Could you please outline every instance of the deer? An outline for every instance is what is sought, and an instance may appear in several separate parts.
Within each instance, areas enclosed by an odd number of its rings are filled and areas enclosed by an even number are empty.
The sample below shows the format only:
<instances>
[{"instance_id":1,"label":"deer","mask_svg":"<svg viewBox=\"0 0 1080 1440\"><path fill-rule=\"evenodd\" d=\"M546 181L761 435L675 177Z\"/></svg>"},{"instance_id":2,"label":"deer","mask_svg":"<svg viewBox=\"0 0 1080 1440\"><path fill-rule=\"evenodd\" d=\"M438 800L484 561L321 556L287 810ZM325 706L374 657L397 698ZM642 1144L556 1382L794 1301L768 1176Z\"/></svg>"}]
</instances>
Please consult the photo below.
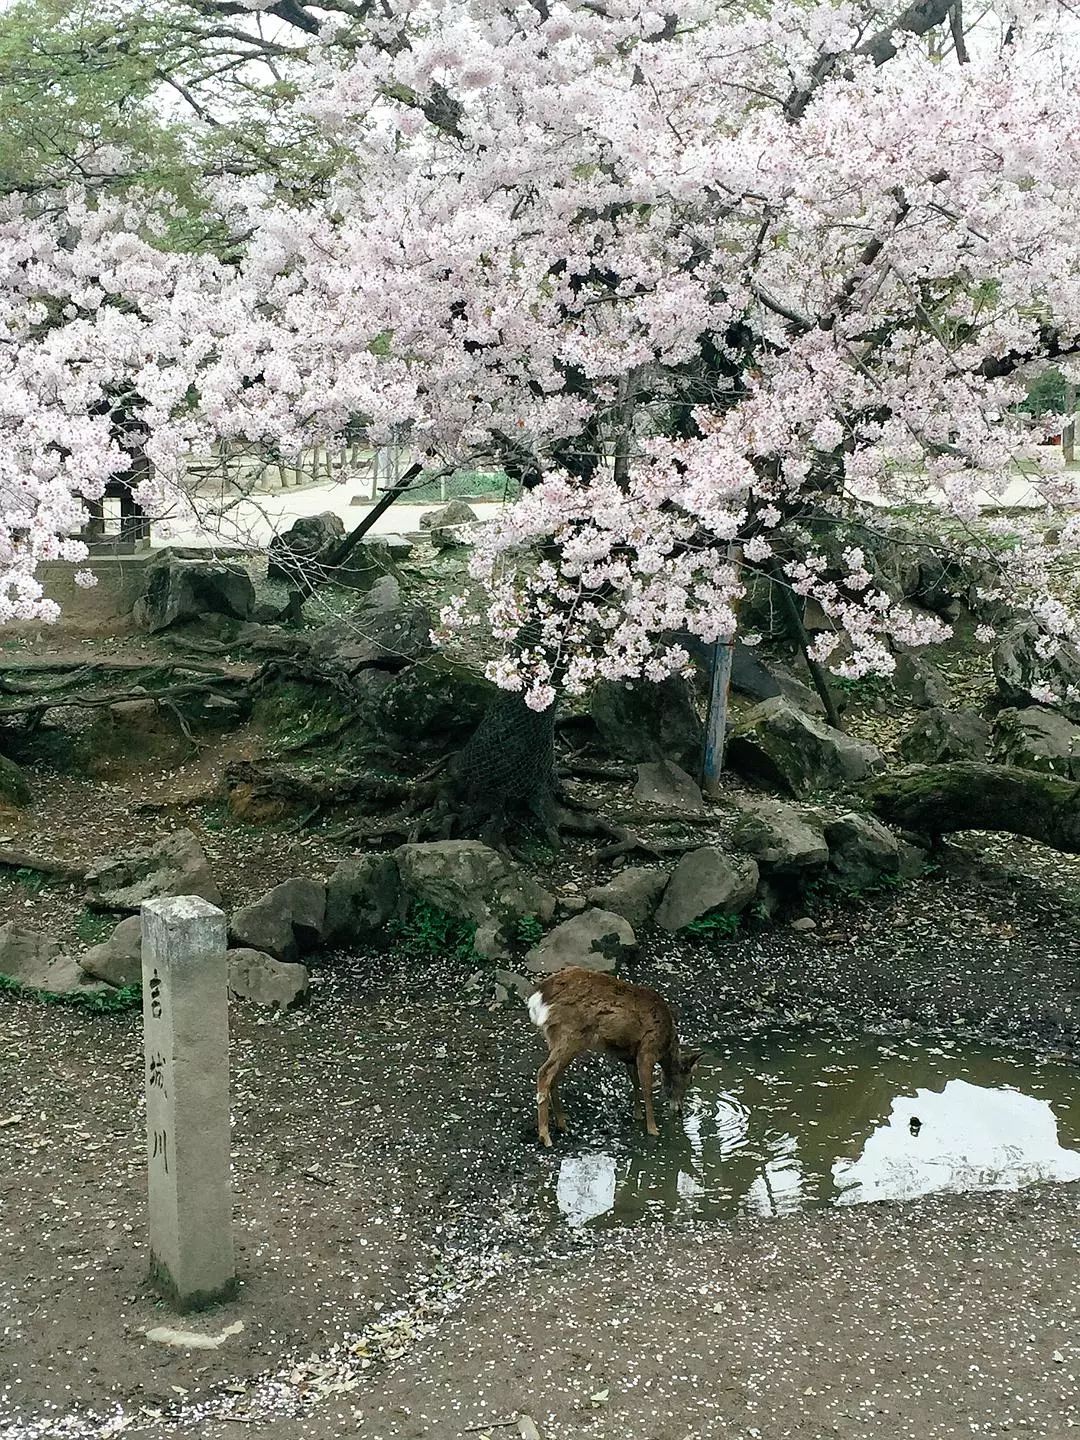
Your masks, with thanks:
<instances>
[{"instance_id":1,"label":"deer","mask_svg":"<svg viewBox=\"0 0 1080 1440\"><path fill-rule=\"evenodd\" d=\"M568 967L549 975L528 999L529 1016L545 1038L549 1052L537 1075L537 1120L540 1142L550 1148L549 1113L561 1132L567 1125L558 1090L558 1079L575 1057L585 1051L601 1051L624 1063L630 1072L635 1094L635 1119L643 1118L648 1135L658 1136L653 1104L654 1067L659 1063L665 1080L671 1114L681 1114L687 1086L703 1051L681 1049L672 1011L661 995L652 989L580 967Z\"/></svg>"}]
</instances>

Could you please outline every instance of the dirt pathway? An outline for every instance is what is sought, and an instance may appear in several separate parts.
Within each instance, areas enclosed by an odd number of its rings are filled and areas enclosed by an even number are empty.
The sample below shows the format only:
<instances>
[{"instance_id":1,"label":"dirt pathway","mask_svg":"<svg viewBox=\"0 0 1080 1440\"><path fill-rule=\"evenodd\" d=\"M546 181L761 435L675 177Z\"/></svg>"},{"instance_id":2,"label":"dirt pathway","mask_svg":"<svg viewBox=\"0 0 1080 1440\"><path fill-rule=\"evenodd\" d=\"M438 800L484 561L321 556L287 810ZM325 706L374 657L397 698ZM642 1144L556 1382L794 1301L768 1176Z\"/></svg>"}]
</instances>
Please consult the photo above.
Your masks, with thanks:
<instances>
[{"instance_id":1,"label":"dirt pathway","mask_svg":"<svg viewBox=\"0 0 1080 1440\"><path fill-rule=\"evenodd\" d=\"M1073 1186L1011 1195L953 1198L825 1212L740 1229L611 1245L569 1260L521 1269L476 1300L391 1371L337 1405L319 1408L306 1418L259 1424L253 1431L266 1440L324 1440L347 1435L376 1440L443 1440L474 1435L518 1436L507 1420L522 1410L533 1418L544 1440L781 1440L785 1437L882 1437L933 1440L969 1435L1064 1437L1080 1425L1080 1188ZM248 1440L254 1427L223 1421L200 1429L203 1440ZM160 1440L166 1431L128 1432Z\"/></svg>"},{"instance_id":2,"label":"dirt pathway","mask_svg":"<svg viewBox=\"0 0 1080 1440\"><path fill-rule=\"evenodd\" d=\"M386 1370L377 1354L345 1401L329 1400L308 1419L199 1424L213 1440L353 1436L450 1438L522 1408L534 1416L544 1439L696 1440L699 1436L873 1435L1068 1434L1080 1364L1076 1189L814 1215L731 1231L710 1226L569 1246L553 1203L558 1158L537 1152L530 1106L538 1042L520 1012L488 1009L467 989L467 964L387 953L333 958L319 974L307 1008L274 1020L239 1008L233 1018L234 1163L242 1300L213 1317L215 1327L243 1319L246 1329L217 1351L179 1352L148 1342L146 1330L169 1320L147 1287L138 1017L92 1017L0 998L0 1242L0 1436L57 1438L68 1413L185 1409L204 1401L242 1414L263 1376L284 1375L282 1403L311 1388L302 1366L406 1303L452 1257L503 1249L520 1267L455 1308L428 1340L410 1334ZM780 1023L904 1035L920 1029L1078 1050L1077 925L1060 856L1048 884L1006 873L942 876L821 920L810 936L775 930L710 949L666 944L638 963L634 974L661 986L681 1008L689 1035L717 1040ZM599 1064L574 1078L576 1136L628 1136L625 1086ZM153 1440L179 1432L160 1419Z\"/></svg>"}]
</instances>

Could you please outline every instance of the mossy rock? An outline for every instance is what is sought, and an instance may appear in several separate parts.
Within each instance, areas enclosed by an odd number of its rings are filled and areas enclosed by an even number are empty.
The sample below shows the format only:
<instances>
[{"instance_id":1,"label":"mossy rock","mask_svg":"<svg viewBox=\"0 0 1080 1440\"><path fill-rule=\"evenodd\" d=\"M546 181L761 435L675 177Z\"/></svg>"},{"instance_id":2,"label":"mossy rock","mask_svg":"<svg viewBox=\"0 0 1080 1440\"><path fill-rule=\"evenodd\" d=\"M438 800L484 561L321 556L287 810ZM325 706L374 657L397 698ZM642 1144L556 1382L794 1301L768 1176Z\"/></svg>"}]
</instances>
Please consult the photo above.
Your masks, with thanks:
<instances>
[{"instance_id":1,"label":"mossy rock","mask_svg":"<svg viewBox=\"0 0 1080 1440\"><path fill-rule=\"evenodd\" d=\"M384 740L398 748L420 745L445 749L454 748L468 738L491 701L499 692L494 685L467 667L438 654L401 672L382 692L376 710L376 727Z\"/></svg>"},{"instance_id":2,"label":"mossy rock","mask_svg":"<svg viewBox=\"0 0 1080 1440\"><path fill-rule=\"evenodd\" d=\"M30 804L32 799L31 789L22 770L11 760L0 754L0 808L21 808Z\"/></svg>"},{"instance_id":3,"label":"mossy rock","mask_svg":"<svg viewBox=\"0 0 1080 1440\"><path fill-rule=\"evenodd\" d=\"M252 719L270 741L291 747L328 743L337 737L348 720L351 707L349 700L328 686L299 680L278 681L258 694L253 704Z\"/></svg>"},{"instance_id":4,"label":"mossy rock","mask_svg":"<svg viewBox=\"0 0 1080 1440\"><path fill-rule=\"evenodd\" d=\"M692 771L699 761L704 740L704 727L689 684L677 676L661 682L602 682L595 687L588 700L588 713L609 753L615 757L633 763L668 760Z\"/></svg>"}]
</instances>

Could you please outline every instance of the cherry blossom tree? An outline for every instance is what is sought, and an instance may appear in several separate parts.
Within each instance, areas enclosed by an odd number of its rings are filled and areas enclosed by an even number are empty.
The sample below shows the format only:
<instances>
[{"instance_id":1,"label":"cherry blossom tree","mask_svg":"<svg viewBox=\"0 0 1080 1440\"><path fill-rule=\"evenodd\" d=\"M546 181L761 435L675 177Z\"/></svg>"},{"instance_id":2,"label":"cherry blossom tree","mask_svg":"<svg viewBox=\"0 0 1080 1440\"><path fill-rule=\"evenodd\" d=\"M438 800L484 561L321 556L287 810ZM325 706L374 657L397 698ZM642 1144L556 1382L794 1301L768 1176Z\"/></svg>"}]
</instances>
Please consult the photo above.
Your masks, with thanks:
<instances>
[{"instance_id":1,"label":"cherry blossom tree","mask_svg":"<svg viewBox=\"0 0 1080 1440\"><path fill-rule=\"evenodd\" d=\"M326 198L298 205L266 176L218 185L209 200L237 236L234 262L170 253L129 201L35 213L13 201L0 236L5 282L3 338L13 361L1 383L0 615L48 613L32 574L37 559L75 553L66 537L80 506L123 461L115 434L119 400L144 434L159 505L183 495L183 457L212 438L243 437L288 449L332 438L359 415L376 428L408 427L415 447L446 464L489 455L522 483L522 498L479 537L473 567L490 600L484 617L456 602L441 617L446 629L483 623L502 647L488 673L535 713L598 679L658 679L688 668L680 633L715 641L732 637L748 578L764 574L819 602L838 627L814 652L847 676L892 668L893 646L942 640L948 627L898 600L848 526L888 523L880 507L935 496L955 546L983 568L981 599L1026 606L1039 622L1045 654L1076 634L1076 616L1047 579L1056 554L1080 540L1080 521L1068 513L1054 543L996 539L975 523L981 504L1022 479L1067 513L1077 485L1019 409L1030 377L1050 365L1074 380L1079 347L1080 89L1068 56L1068 5L1001 2L967 34L957 0L908 4L606 0L397 0L363 10L363 31L334 53L330 15L302 110L340 157Z\"/></svg>"},{"instance_id":2,"label":"cherry blossom tree","mask_svg":"<svg viewBox=\"0 0 1080 1440\"><path fill-rule=\"evenodd\" d=\"M1073 170L1080 133L1077 87L1065 62L1064 7L1028 6L943 58L925 34L957 18L955 5L922 3L898 12L850 5L682 6L671 15L637 4L523 4L401 5L308 105L357 161L342 177L330 213L261 204L246 273L273 313L290 315L277 380L330 428L370 403L373 341L382 340L376 420L411 425L417 444L449 459L486 450L524 481L525 496L481 541L475 569L493 597L487 621L507 648L490 673L537 708L600 677L658 677L686 666L686 654L665 637L684 629L710 640L730 636L748 569L768 570L819 601L847 639L841 674L891 668L890 643L943 639L943 625L906 609L878 584L861 549L820 545L869 499L899 502L935 489L947 511L965 523L1038 460L1036 483L1049 505L1071 504L1076 482L1037 453L1037 436L1018 410L1032 366L1068 366L1080 333ZM1026 545L984 556L1003 572L996 587L1033 605L1051 644L1071 633L1074 617L1047 597L1045 548ZM1074 545L1078 527L1067 522L1059 543Z\"/></svg>"}]
</instances>

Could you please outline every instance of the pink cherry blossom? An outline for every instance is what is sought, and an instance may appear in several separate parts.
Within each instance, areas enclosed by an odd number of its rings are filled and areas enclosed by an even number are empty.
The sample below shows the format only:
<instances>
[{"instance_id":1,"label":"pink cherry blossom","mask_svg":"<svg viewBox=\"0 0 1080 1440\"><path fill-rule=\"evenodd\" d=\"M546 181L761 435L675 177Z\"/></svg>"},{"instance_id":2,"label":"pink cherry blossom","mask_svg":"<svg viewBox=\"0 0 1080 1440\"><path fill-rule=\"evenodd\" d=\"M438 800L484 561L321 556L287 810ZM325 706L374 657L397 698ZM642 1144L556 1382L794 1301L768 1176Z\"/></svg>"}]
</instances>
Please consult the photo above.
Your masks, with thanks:
<instances>
[{"instance_id":1,"label":"pink cherry blossom","mask_svg":"<svg viewBox=\"0 0 1080 1440\"><path fill-rule=\"evenodd\" d=\"M209 187L208 202L238 235L235 263L167 251L148 201L10 199L0 211L0 339L10 360L0 379L0 619L53 613L33 575L77 529L89 501L142 450L154 467L137 496L157 516L193 514L184 461L219 438L274 444L284 453L336 438L359 417L378 435L401 430L435 463L498 462L526 479L522 497L478 537L471 569L488 594L487 628L501 650L488 673L539 708L598 679L659 678L688 668L678 632L722 642L735 635L748 572L765 570L819 604L838 629L815 648L847 675L891 670L894 644L934 644L949 627L894 598L863 547L842 543L853 518L888 529L888 506L931 498L943 520L936 542L982 569L978 591L1029 609L1051 651L1078 634L1076 609L1053 587L1053 559L1080 539L1075 521L995 545L977 520L1020 477L1056 512L1076 506L1077 482L1017 410L1029 378L1051 364L1080 379L1080 78L1070 59L1070 5L1031 5L1011 28L991 6L964 64L853 4L681 2L676 23L638 0L428 0L394 6L342 60L330 44L298 103L340 160L325 198L294 205L265 177ZM439 617L446 631L474 618L457 603Z\"/></svg>"}]
</instances>

